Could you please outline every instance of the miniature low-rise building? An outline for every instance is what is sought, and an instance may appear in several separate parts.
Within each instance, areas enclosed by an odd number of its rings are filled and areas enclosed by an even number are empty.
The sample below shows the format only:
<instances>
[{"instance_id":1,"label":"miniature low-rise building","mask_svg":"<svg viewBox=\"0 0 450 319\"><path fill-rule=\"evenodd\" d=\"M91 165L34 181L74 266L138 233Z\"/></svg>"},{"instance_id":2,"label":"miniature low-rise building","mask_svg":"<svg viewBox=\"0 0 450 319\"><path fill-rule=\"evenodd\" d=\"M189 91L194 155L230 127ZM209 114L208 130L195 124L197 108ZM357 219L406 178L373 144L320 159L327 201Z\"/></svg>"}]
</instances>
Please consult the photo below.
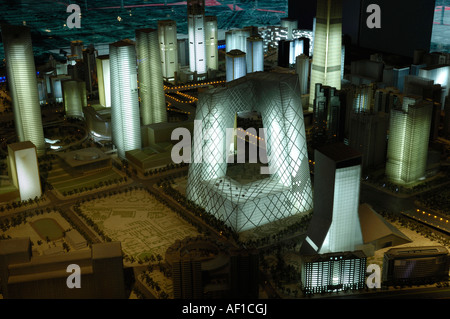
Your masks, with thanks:
<instances>
[{"instance_id":1,"label":"miniature low-rise building","mask_svg":"<svg viewBox=\"0 0 450 319\"><path fill-rule=\"evenodd\" d=\"M92 298L97 299L106 298L110 299L125 298L125 290L121 244L117 242L113 242L93 244L91 249L87 249L54 255L32 256L30 238L15 238L13 239L0 240L0 280L3 297L9 299L79 299ZM80 270L80 288L69 288L67 282L72 272L67 270L69 265L78 265Z\"/></svg>"},{"instance_id":2,"label":"miniature low-rise building","mask_svg":"<svg viewBox=\"0 0 450 319\"><path fill-rule=\"evenodd\" d=\"M363 242L366 247L365 252L367 256L367 250L371 247L375 251L380 249L404 244L412 242L409 238L394 226L383 218L382 216L375 212L371 206L365 203L359 206L358 213L363 238Z\"/></svg>"},{"instance_id":3,"label":"miniature low-rise building","mask_svg":"<svg viewBox=\"0 0 450 319\"><path fill-rule=\"evenodd\" d=\"M352 252L342 252L322 254L306 255L301 255L301 289L306 293L317 293L337 291L348 289L361 289L365 287L366 255L361 251L356 251Z\"/></svg>"},{"instance_id":4,"label":"miniature low-rise building","mask_svg":"<svg viewBox=\"0 0 450 319\"><path fill-rule=\"evenodd\" d=\"M107 169L112 167L111 157L103 152L99 149L94 147L58 154L61 158L63 163L63 167L70 173L77 174L82 174L91 171L96 170Z\"/></svg>"},{"instance_id":5,"label":"miniature low-rise building","mask_svg":"<svg viewBox=\"0 0 450 319\"><path fill-rule=\"evenodd\" d=\"M449 259L448 250L442 246L428 246L424 247L415 247L393 248L388 251L384 254L382 274L382 280L387 284L421 284L432 283L440 281L447 281L449 277Z\"/></svg>"},{"instance_id":6,"label":"miniature low-rise building","mask_svg":"<svg viewBox=\"0 0 450 319\"><path fill-rule=\"evenodd\" d=\"M216 242L206 238L200 237L193 238L189 237L181 241L177 240L166 252L166 260L172 268L174 299L200 299L223 298L258 298L258 256L256 252L248 250L237 250L227 246L220 242Z\"/></svg>"},{"instance_id":7,"label":"miniature low-rise building","mask_svg":"<svg viewBox=\"0 0 450 319\"><path fill-rule=\"evenodd\" d=\"M8 168L10 177L14 186L19 190L21 200L24 201L29 199L33 199L42 195L42 192L40 180L36 146L31 141L25 141L23 142L8 144L8 152L9 164Z\"/></svg>"},{"instance_id":8,"label":"miniature low-rise building","mask_svg":"<svg viewBox=\"0 0 450 319\"><path fill-rule=\"evenodd\" d=\"M65 237L71 247L72 247L76 250L78 250L86 247L87 246L87 242L85 238L77 231L73 229L67 232L66 231Z\"/></svg>"}]
</instances>

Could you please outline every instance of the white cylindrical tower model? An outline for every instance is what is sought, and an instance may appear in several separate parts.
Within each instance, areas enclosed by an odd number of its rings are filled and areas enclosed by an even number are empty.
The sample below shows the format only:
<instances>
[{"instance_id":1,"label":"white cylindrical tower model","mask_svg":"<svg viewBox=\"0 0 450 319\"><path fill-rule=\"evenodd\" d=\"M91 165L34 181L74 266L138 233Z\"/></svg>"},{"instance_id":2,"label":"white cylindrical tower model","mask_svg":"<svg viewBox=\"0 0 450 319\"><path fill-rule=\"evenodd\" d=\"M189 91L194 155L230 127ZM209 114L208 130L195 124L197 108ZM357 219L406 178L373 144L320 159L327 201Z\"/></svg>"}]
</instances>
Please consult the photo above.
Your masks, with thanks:
<instances>
[{"instance_id":1,"label":"white cylindrical tower model","mask_svg":"<svg viewBox=\"0 0 450 319\"><path fill-rule=\"evenodd\" d=\"M69 80L73 78L69 75L56 75L58 76L53 76L50 78L52 87L53 97L56 102L63 102L63 94L62 81Z\"/></svg>"},{"instance_id":2,"label":"white cylindrical tower model","mask_svg":"<svg viewBox=\"0 0 450 319\"><path fill-rule=\"evenodd\" d=\"M139 110L138 91L135 47L134 43L128 40L122 40L117 42L110 44L111 91L112 102L111 111L112 136L113 142L117 148L118 156L125 159L125 152L141 148L140 115Z\"/></svg>"},{"instance_id":3,"label":"white cylindrical tower model","mask_svg":"<svg viewBox=\"0 0 450 319\"><path fill-rule=\"evenodd\" d=\"M146 125L154 123L167 122L167 116L163 80L162 69L158 39L158 30L149 28L136 30L136 43L138 67L139 89L139 94L141 102L141 109L142 125Z\"/></svg>"},{"instance_id":4,"label":"white cylindrical tower model","mask_svg":"<svg viewBox=\"0 0 450 319\"><path fill-rule=\"evenodd\" d=\"M78 86L78 89L80 93L81 101L81 103L82 107L86 107L88 106L87 99L87 92L86 83L83 81L79 81L77 82Z\"/></svg>"},{"instance_id":5,"label":"white cylindrical tower model","mask_svg":"<svg viewBox=\"0 0 450 319\"><path fill-rule=\"evenodd\" d=\"M252 36L247 38L247 50L246 57L247 73L257 72L260 71L264 71L264 61L263 40L260 36Z\"/></svg>"},{"instance_id":6,"label":"white cylindrical tower model","mask_svg":"<svg viewBox=\"0 0 450 319\"><path fill-rule=\"evenodd\" d=\"M189 47L190 69L191 72L197 72L197 74L204 74L207 72L206 63L205 33L205 27L204 23L205 15L205 0L188 0L187 3L188 25Z\"/></svg>"},{"instance_id":7,"label":"white cylindrical tower model","mask_svg":"<svg viewBox=\"0 0 450 319\"><path fill-rule=\"evenodd\" d=\"M296 72L299 78L299 80L300 94L303 95L308 93L308 80L309 76L310 64L309 58L306 54L302 54L296 57Z\"/></svg>"},{"instance_id":8,"label":"white cylindrical tower model","mask_svg":"<svg viewBox=\"0 0 450 319\"><path fill-rule=\"evenodd\" d=\"M39 155L45 153L45 144L40 106L35 64L34 63L31 35L29 28L24 26L18 26L2 25L2 37L6 60L7 75L13 107L16 132L18 141L30 141L34 144Z\"/></svg>"},{"instance_id":9,"label":"white cylindrical tower model","mask_svg":"<svg viewBox=\"0 0 450 319\"><path fill-rule=\"evenodd\" d=\"M226 54L226 81L229 82L233 80L237 79L246 75L246 54L239 50L232 50Z\"/></svg>"},{"instance_id":10,"label":"white cylindrical tower model","mask_svg":"<svg viewBox=\"0 0 450 319\"><path fill-rule=\"evenodd\" d=\"M206 63L207 69L218 70L218 36L217 21L217 17L213 16L205 16L205 32L206 54Z\"/></svg>"},{"instance_id":11,"label":"white cylindrical tower model","mask_svg":"<svg viewBox=\"0 0 450 319\"><path fill-rule=\"evenodd\" d=\"M296 38L293 42L293 62L292 64L296 63L296 59L299 55L304 54L308 54L308 52L305 53L304 50L304 39Z\"/></svg>"},{"instance_id":12,"label":"white cylindrical tower model","mask_svg":"<svg viewBox=\"0 0 450 319\"><path fill-rule=\"evenodd\" d=\"M158 32L159 42L161 53L161 58L163 79L167 81L174 81L176 74L178 71L178 63L177 40L177 33L176 22L173 20L159 20L158 23Z\"/></svg>"},{"instance_id":13,"label":"white cylindrical tower model","mask_svg":"<svg viewBox=\"0 0 450 319\"><path fill-rule=\"evenodd\" d=\"M85 82L78 81L72 80L68 80L66 81L62 81L62 85L64 102L65 111L67 117L84 117L82 109L84 97L82 96L86 94ZM84 84L84 92L81 86L82 86Z\"/></svg>"}]
</instances>

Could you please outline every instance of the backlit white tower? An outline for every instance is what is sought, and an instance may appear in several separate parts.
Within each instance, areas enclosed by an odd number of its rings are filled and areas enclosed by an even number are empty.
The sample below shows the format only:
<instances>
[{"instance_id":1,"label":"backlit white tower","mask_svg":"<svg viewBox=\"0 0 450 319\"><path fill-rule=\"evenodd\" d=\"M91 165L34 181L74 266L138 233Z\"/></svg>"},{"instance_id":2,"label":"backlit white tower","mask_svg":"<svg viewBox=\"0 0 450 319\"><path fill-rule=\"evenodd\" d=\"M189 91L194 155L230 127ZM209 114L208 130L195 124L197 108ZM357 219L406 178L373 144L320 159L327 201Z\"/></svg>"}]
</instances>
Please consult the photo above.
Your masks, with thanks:
<instances>
[{"instance_id":1,"label":"backlit white tower","mask_svg":"<svg viewBox=\"0 0 450 319\"><path fill-rule=\"evenodd\" d=\"M158 40L158 33L156 29L141 29L136 31L136 45L138 62L139 94L141 102L141 108L142 124L146 125L154 123L167 122L167 116L163 80L159 45Z\"/></svg>"},{"instance_id":2,"label":"backlit white tower","mask_svg":"<svg viewBox=\"0 0 450 319\"><path fill-rule=\"evenodd\" d=\"M416 182L425 176L427 160L430 129L432 110L433 107L431 102L404 96L401 107L397 107L391 110L390 118L389 137L387 153L386 172L387 177L398 184L410 184Z\"/></svg>"},{"instance_id":3,"label":"backlit white tower","mask_svg":"<svg viewBox=\"0 0 450 319\"><path fill-rule=\"evenodd\" d=\"M247 38L247 51L246 55L247 73L257 72L260 71L264 71L264 60L263 41L261 37L257 36L252 36Z\"/></svg>"},{"instance_id":4,"label":"backlit white tower","mask_svg":"<svg viewBox=\"0 0 450 319\"><path fill-rule=\"evenodd\" d=\"M99 95L99 101L102 106L107 107L111 107L111 90L110 67L110 62L109 55L101 55L96 58L97 68L98 87Z\"/></svg>"},{"instance_id":5,"label":"backlit white tower","mask_svg":"<svg viewBox=\"0 0 450 319\"><path fill-rule=\"evenodd\" d=\"M213 16L205 16L205 33L206 55L206 64L208 69L217 70L218 68L218 36L217 21L217 17Z\"/></svg>"},{"instance_id":6,"label":"backlit white tower","mask_svg":"<svg viewBox=\"0 0 450 319\"><path fill-rule=\"evenodd\" d=\"M206 58L205 35L205 0L188 0L187 3L188 25L189 47L190 69L191 72L197 72L197 74L205 74L207 71Z\"/></svg>"},{"instance_id":7,"label":"backlit white tower","mask_svg":"<svg viewBox=\"0 0 450 319\"><path fill-rule=\"evenodd\" d=\"M177 39L177 31L176 22L172 20L159 20L158 23L158 34L161 53L162 72L164 80L169 81L175 80L176 74L178 71L178 62Z\"/></svg>"},{"instance_id":8,"label":"backlit white tower","mask_svg":"<svg viewBox=\"0 0 450 319\"><path fill-rule=\"evenodd\" d=\"M315 150L314 203L314 211L305 240L302 245L300 253L304 255L313 254L321 254L359 250L363 242L361 228L358 214L362 157L360 153L342 143L334 143L320 147Z\"/></svg>"},{"instance_id":9,"label":"backlit white tower","mask_svg":"<svg viewBox=\"0 0 450 319\"><path fill-rule=\"evenodd\" d=\"M314 47L311 72L310 96L309 103L312 106L314 102L316 84L319 83L325 86L335 87L337 91L341 89L341 72L342 36L342 0L317 0L317 9L314 40Z\"/></svg>"},{"instance_id":10,"label":"backlit white tower","mask_svg":"<svg viewBox=\"0 0 450 319\"><path fill-rule=\"evenodd\" d=\"M228 82L237 79L246 75L247 66L246 65L246 54L239 50L232 50L226 54L226 81Z\"/></svg>"},{"instance_id":11,"label":"backlit white tower","mask_svg":"<svg viewBox=\"0 0 450 319\"><path fill-rule=\"evenodd\" d=\"M246 53L247 45L247 38L251 36L251 30L249 29L233 29L235 30L230 30L225 33L226 48L226 52L230 52L232 50L239 50L245 53Z\"/></svg>"},{"instance_id":12,"label":"backlit white tower","mask_svg":"<svg viewBox=\"0 0 450 319\"><path fill-rule=\"evenodd\" d=\"M38 155L45 152L45 143L42 122L37 81L31 38L31 34L29 28L24 26L18 26L2 25L2 37L5 53L6 61L7 75L13 107L15 125L17 137L19 141L31 141L36 147Z\"/></svg>"},{"instance_id":13,"label":"backlit white tower","mask_svg":"<svg viewBox=\"0 0 450 319\"><path fill-rule=\"evenodd\" d=\"M38 197L42 195L38 164L35 145L29 141L25 141L8 145L8 154L9 164L8 168L10 177L13 185L19 189L20 199L24 201Z\"/></svg>"},{"instance_id":14,"label":"backlit white tower","mask_svg":"<svg viewBox=\"0 0 450 319\"><path fill-rule=\"evenodd\" d=\"M84 81L68 80L62 81L63 95L64 105L67 118L68 117L74 117L83 118L83 107L87 107L86 89L86 85Z\"/></svg>"},{"instance_id":15,"label":"backlit white tower","mask_svg":"<svg viewBox=\"0 0 450 319\"><path fill-rule=\"evenodd\" d=\"M129 40L121 40L110 45L111 89L111 98L112 103L111 110L112 139L117 148L119 158L125 158L125 152L130 150L141 149L140 119L137 76L136 59L135 47L134 43Z\"/></svg>"},{"instance_id":16,"label":"backlit white tower","mask_svg":"<svg viewBox=\"0 0 450 319\"><path fill-rule=\"evenodd\" d=\"M295 64L297 56L304 54L304 47L305 47L304 43L305 39L296 38L296 39L291 41L290 52L289 51L290 59L290 64Z\"/></svg>"}]
</instances>

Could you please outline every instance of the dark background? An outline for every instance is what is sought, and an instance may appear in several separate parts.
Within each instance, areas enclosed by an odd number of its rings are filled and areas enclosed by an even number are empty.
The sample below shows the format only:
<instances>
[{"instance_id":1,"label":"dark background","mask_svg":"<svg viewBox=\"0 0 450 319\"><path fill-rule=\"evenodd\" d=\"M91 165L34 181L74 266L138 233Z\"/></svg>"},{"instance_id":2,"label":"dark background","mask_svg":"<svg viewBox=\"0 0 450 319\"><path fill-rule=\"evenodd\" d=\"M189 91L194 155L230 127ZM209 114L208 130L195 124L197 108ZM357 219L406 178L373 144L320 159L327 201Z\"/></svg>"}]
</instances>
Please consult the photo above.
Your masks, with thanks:
<instances>
[{"instance_id":1,"label":"dark background","mask_svg":"<svg viewBox=\"0 0 450 319\"><path fill-rule=\"evenodd\" d=\"M433 23L435 0L343 0L343 33L349 36L353 45L378 51L412 57L415 49L420 49L429 50ZM289 0L289 17L298 19L299 23L299 28L312 29L313 19L317 4L316 0ZM378 4L381 9L381 29L369 29L366 24L366 20L370 13L366 13L366 9L369 4Z\"/></svg>"}]
</instances>

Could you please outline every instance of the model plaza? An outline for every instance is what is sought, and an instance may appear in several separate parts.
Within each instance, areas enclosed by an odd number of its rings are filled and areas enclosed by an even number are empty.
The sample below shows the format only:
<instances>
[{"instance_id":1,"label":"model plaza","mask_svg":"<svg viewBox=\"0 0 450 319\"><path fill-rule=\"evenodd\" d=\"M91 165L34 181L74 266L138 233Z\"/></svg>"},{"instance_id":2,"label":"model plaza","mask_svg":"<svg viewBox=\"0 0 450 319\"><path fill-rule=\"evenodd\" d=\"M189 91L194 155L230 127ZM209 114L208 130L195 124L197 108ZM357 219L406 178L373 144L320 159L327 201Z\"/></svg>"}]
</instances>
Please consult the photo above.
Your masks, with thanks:
<instances>
[{"instance_id":1,"label":"model plaza","mask_svg":"<svg viewBox=\"0 0 450 319\"><path fill-rule=\"evenodd\" d=\"M450 239L448 202L450 138L450 53L443 37L422 35L396 34L410 42L400 47L390 43L389 25L398 19L399 3L366 6L358 0L252 1L167 0L163 2L94 0L70 4L51 2L65 14L46 19L51 4L31 5L5 3L5 17L1 23L0 72L0 296L5 299L190 299L175 311L181 313L274 314L265 302L239 303L239 299L273 299L418 297L449 298ZM435 5L420 4L419 14L404 0L399 0L406 15L431 33L445 31L450 0L438 0ZM198 305L197 299L237 299L226 307Z\"/></svg>"}]
</instances>

